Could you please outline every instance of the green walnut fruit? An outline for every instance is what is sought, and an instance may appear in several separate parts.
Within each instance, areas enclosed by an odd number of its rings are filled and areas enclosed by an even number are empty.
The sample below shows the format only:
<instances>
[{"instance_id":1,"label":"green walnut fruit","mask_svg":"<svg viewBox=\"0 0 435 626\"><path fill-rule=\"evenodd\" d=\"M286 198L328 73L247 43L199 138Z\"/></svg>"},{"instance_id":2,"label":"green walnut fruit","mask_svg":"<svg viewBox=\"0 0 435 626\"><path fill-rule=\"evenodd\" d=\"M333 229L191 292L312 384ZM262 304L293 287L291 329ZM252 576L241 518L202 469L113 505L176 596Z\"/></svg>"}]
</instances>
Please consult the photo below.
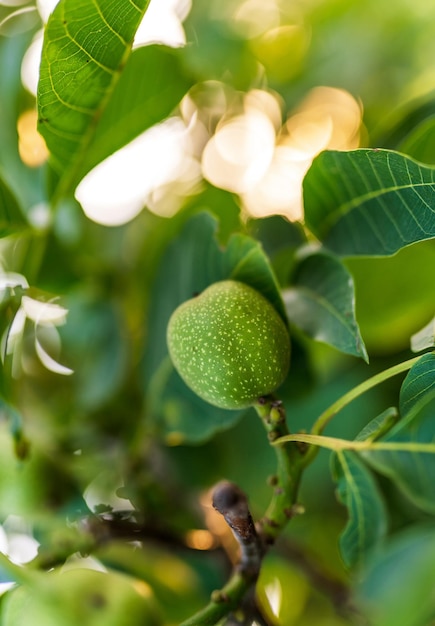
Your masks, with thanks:
<instances>
[{"instance_id":1,"label":"green walnut fruit","mask_svg":"<svg viewBox=\"0 0 435 626\"><path fill-rule=\"evenodd\" d=\"M150 588L145 583L116 572L107 573L83 568L77 568L62 572L54 571L46 573L33 572L35 578L8 592L3 600L1 622L5 626L22 626L26 624L34 626L139 626L162 626L163 623Z\"/></svg>"},{"instance_id":2,"label":"green walnut fruit","mask_svg":"<svg viewBox=\"0 0 435 626\"><path fill-rule=\"evenodd\" d=\"M288 373L290 354L290 340L286 325L270 302L257 291L246 284L231 279L212 284L198 296L181 304L173 313L168 324L167 337L169 352L175 367L186 384L201 398L218 407L226 409L239 409L251 406L262 396L268 395L280 386Z\"/></svg>"}]
</instances>

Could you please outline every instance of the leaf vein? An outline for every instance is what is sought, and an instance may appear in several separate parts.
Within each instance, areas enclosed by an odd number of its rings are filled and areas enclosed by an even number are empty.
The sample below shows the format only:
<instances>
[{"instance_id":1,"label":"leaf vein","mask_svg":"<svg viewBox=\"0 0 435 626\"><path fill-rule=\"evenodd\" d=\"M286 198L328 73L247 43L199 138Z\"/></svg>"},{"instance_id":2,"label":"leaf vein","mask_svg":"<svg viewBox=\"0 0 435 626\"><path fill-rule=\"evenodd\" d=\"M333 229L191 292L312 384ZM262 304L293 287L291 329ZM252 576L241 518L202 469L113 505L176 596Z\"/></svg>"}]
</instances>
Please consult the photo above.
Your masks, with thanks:
<instances>
[{"instance_id":1,"label":"leaf vein","mask_svg":"<svg viewBox=\"0 0 435 626\"><path fill-rule=\"evenodd\" d=\"M127 41L114 29L106 19L99 4L98 0L92 0L92 2L96 9L98 14L100 17L102 21L109 31L115 35L121 42L126 48L129 45Z\"/></svg>"}]
</instances>

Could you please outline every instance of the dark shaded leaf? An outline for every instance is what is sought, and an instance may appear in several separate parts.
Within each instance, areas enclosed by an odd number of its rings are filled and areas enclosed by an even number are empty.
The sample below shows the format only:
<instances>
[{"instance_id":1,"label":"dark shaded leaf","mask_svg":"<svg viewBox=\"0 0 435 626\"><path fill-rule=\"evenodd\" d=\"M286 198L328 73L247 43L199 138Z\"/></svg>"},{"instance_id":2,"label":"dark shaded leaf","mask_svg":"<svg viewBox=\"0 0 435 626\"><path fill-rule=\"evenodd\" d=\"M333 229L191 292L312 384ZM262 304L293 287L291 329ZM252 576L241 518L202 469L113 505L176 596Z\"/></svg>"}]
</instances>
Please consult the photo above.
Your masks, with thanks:
<instances>
[{"instance_id":1,"label":"dark shaded leaf","mask_svg":"<svg viewBox=\"0 0 435 626\"><path fill-rule=\"evenodd\" d=\"M435 552L435 536L433 525L416 527L400 534L371 558L357 591L360 603L371 617L371 622L377 626L427 626L433 623L435 616L435 598L433 593Z\"/></svg>"},{"instance_id":2,"label":"dark shaded leaf","mask_svg":"<svg viewBox=\"0 0 435 626\"><path fill-rule=\"evenodd\" d=\"M17 200L9 188L4 181L0 179L0 238L20 231L28 226Z\"/></svg>"},{"instance_id":3,"label":"dark shaded leaf","mask_svg":"<svg viewBox=\"0 0 435 626\"><path fill-rule=\"evenodd\" d=\"M364 358L367 362L368 358L355 316L355 301L353 281L351 275L339 259L325 252L317 252L302 259L296 269L294 279L294 286L284 291L283 296L289 320L303 330L312 338L330 345L345 353Z\"/></svg>"},{"instance_id":4,"label":"dark shaded leaf","mask_svg":"<svg viewBox=\"0 0 435 626\"><path fill-rule=\"evenodd\" d=\"M435 386L428 381L433 374L433 359L426 359L421 363L417 363L415 372L419 372L413 383L410 378L402 393L401 404L407 412L405 416L388 434L382 441L390 443L406 443L410 445L410 450L374 450L362 453L365 459L378 471L391 479L407 496L416 506L429 513L435 513L435 454L430 452L423 452L417 449L412 450L412 444L435 444Z\"/></svg>"},{"instance_id":5,"label":"dark shaded leaf","mask_svg":"<svg viewBox=\"0 0 435 626\"><path fill-rule=\"evenodd\" d=\"M368 552L378 545L385 535L387 526L386 513L386 508L376 484L370 471L354 452L342 450L333 455L333 475L337 482L338 496L340 500L348 509L349 520L340 538L340 547L342 556L347 567L354 567L363 564Z\"/></svg>"},{"instance_id":6,"label":"dark shaded leaf","mask_svg":"<svg viewBox=\"0 0 435 626\"><path fill-rule=\"evenodd\" d=\"M431 352L422 356L408 373L402 385L400 392L400 411L403 418L420 402L424 401L424 397L428 394L435 395L435 353Z\"/></svg>"},{"instance_id":7,"label":"dark shaded leaf","mask_svg":"<svg viewBox=\"0 0 435 626\"><path fill-rule=\"evenodd\" d=\"M62 339L65 352L74 370L72 381L75 387L75 398L80 409L94 410L98 408L114 396L121 386L125 375L127 364L127 347L118 308L108 301L102 301L95 297L85 293L74 293L65 301L69 310L67 324L61 328Z\"/></svg>"}]
</instances>

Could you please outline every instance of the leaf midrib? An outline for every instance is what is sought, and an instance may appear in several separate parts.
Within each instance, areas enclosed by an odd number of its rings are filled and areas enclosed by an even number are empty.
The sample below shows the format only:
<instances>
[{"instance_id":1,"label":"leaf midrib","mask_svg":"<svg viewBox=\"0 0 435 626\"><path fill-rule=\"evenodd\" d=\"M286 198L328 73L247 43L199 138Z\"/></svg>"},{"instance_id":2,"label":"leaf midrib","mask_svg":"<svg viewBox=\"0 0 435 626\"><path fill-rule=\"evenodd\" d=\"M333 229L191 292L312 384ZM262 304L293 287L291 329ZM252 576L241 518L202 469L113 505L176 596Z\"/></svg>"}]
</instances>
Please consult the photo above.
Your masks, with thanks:
<instances>
[{"instance_id":1,"label":"leaf midrib","mask_svg":"<svg viewBox=\"0 0 435 626\"><path fill-rule=\"evenodd\" d=\"M380 189L356 196L344 203L338 205L336 209L328 213L322 223L322 231L327 233L338 220L350 213L353 209L357 208L374 199L379 199L382 197L392 193L410 189L414 190L421 187L425 188L430 186L434 187L434 199L435 197L435 181L420 183L411 183L404 185L398 185ZM428 210L431 210L435 214L435 210L428 205ZM427 234L430 234L423 229L421 230Z\"/></svg>"}]
</instances>

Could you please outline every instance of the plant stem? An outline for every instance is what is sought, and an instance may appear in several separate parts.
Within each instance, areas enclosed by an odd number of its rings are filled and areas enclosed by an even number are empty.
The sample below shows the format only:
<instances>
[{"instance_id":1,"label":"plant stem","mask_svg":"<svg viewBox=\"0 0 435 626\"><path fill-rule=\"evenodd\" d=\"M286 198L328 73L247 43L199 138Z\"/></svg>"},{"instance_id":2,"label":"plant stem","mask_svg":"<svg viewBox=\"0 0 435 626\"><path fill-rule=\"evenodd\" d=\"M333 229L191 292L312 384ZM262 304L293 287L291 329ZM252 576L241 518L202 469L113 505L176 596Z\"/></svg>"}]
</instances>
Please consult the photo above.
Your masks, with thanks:
<instances>
[{"instance_id":1,"label":"plant stem","mask_svg":"<svg viewBox=\"0 0 435 626\"><path fill-rule=\"evenodd\" d=\"M262 547L249 509L247 497L238 486L227 481L220 481L213 490L213 507L221 514L232 531L240 547L241 555L239 562L227 584L220 590L214 592L208 605L180 626L185 626L214 624L234 610L240 607L243 600L252 589L259 575L262 557Z\"/></svg>"},{"instance_id":2,"label":"plant stem","mask_svg":"<svg viewBox=\"0 0 435 626\"><path fill-rule=\"evenodd\" d=\"M418 356L393 366L377 374L358 385L342 396L325 410L316 420L311 430L311 435L320 435L328 424L333 418L338 413L355 399L370 389L402 372L409 370L422 356ZM318 451L316 447L312 447L305 456L304 462L305 466L313 460Z\"/></svg>"},{"instance_id":3,"label":"plant stem","mask_svg":"<svg viewBox=\"0 0 435 626\"><path fill-rule=\"evenodd\" d=\"M253 579L256 579L259 573L263 552L261 543L249 509L248 500L243 491L236 484L226 481L222 481L214 487L212 502L213 506L224 518L226 522L231 529L239 545L240 551L240 557L238 566L238 570L244 573Z\"/></svg>"},{"instance_id":4,"label":"plant stem","mask_svg":"<svg viewBox=\"0 0 435 626\"><path fill-rule=\"evenodd\" d=\"M303 464L303 456L299 445L285 442L273 446L276 454L277 466L276 474L272 480L274 492L265 514L258 524L260 534L265 544L273 544L291 518L301 510L296 506L296 502ZM258 402L255 407L266 429L269 441L272 445L276 440L289 434L284 411L281 403L270 399L266 399Z\"/></svg>"},{"instance_id":5,"label":"plant stem","mask_svg":"<svg viewBox=\"0 0 435 626\"><path fill-rule=\"evenodd\" d=\"M246 593L252 588L253 581L243 575L244 574L236 569L226 584L221 590L214 592L208 605L194 615L183 622L179 626L211 626L216 624L221 619L226 616L232 611L237 609Z\"/></svg>"},{"instance_id":6,"label":"plant stem","mask_svg":"<svg viewBox=\"0 0 435 626\"><path fill-rule=\"evenodd\" d=\"M213 593L209 604L193 616L185 621L179 626L211 626L240 607L249 592L253 591L261 566L261 561L269 546L273 544L291 518L299 512L296 501L303 465L303 457L297 443L284 443L273 446L277 460L277 471L273 481L273 493L271 501L264 516L257 524L257 531L253 528L249 510L245 504L237 487L233 485L234 502L225 498L223 507L219 503L220 497L214 498L214 506L221 512L232 529L242 549L242 558L228 581L222 589ZM280 402L268 397L259 400L254 406L264 425L271 445L276 439L289 435L283 408ZM227 486L231 483L221 483L216 489Z\"/></svg>"}]
</instances>

